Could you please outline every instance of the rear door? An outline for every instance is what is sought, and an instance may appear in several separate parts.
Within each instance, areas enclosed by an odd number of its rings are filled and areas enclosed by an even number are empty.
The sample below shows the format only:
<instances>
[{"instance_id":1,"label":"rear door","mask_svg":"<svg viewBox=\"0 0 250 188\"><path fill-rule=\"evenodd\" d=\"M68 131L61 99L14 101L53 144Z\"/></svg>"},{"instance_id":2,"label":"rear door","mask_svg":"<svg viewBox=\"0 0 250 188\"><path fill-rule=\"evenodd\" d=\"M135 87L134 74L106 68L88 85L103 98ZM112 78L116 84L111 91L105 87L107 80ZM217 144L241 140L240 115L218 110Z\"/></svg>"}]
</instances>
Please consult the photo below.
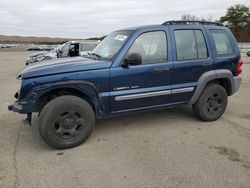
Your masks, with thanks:
<instances>
[{"instance_id":1,"label":"rear door","mask_svg":"<svg viewBox=\"0 0 250 188\"><path fill-rule=\"evenodd\" d=\"M173 59L174 61L172 90L171 103L188 102L191 98L197 85L197 81L203 73L212 69L213 55L211 52L211 47L207 36L203 26L201 25L171 25L170 28L171 35L173 47Z\"/></svg>"},{"instance_id":2,"label":"rear door","mask_svg":"<svg viewBox=\"0 0 250 188\"><path fill-rule=\"evenodd\" d=\"M165 30L158 31L145 32L138 35L129 49L123 59L127 57L132 53L139 53L142 57L142 64L133 66L131 65L126 68L121 67L123 60L121 61L119 66L111 68L110 84L111 88L110 97L110 102L112 113L116 113L134 110L146 109L147 108L157 107L165 105L169 103L171 91L172 73L172 64L169 60L168 52L169 52L168 46L167 31Z\"/></svg>"}]
</instances>

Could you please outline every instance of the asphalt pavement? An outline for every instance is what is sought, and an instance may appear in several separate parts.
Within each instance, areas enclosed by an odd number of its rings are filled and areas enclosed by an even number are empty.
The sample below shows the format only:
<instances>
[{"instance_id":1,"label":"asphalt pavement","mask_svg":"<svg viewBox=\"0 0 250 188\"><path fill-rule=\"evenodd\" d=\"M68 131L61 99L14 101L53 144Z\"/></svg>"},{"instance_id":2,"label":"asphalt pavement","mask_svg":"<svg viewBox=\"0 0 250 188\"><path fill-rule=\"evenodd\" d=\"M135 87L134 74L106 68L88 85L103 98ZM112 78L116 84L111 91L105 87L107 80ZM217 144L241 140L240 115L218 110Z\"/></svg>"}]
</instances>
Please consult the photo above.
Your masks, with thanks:
<instances>
[{"instance_id":1,"label":"asphalt pavement","mask_svg":"<svg viewBox=\"0 0 250 188\"><path fill-rule=\"evenodd\" d=\"M193 188L197 187L218 188L250 188L250 79L250 64L244 64L243 80L240 90L236 94L229 98L229 103L225 114L217 121L208 123L197 120L193 115L190 106L136 114L101 120L97 121L96 129L88 140L78 147L66 150L56 150L49 147L42 141L37 132L37 118L33 119L33 128L23 124L26 116L7 111L7 106L14 101L13 95L20 88L20 81L16 79L16 75L24 66L28 52L0 52L0 184L0 188L17 187L25 188L30 187L60 187L99 188L170 187L188 187Z\"/></svg>"}]
</instances>

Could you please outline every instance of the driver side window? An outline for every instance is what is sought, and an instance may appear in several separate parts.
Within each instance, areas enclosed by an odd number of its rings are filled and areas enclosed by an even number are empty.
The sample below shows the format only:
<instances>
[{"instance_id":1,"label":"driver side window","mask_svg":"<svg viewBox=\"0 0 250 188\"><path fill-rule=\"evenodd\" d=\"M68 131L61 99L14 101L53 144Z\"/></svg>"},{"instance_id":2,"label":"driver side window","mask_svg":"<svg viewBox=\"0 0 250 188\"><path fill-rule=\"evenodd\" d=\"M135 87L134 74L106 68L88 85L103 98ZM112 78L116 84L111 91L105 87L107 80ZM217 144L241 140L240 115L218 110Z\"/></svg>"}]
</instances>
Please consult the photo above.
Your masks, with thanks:
<instances>
[{"instance_id":1,"label":"driver side window","mask_svg":"<svg viewBox=\"0 0 250 188\"><path fill-rule=\"evenodd\" d=\"M167 44L166 35L164 31L158 31L154 32L150 32L144 33L138 37L130 48L125 57L125 58L129 57L130 54L136 53L141 55L142 59L142 64L144 64L163 63L167 61Z\"/></svg>"}]
</instances>

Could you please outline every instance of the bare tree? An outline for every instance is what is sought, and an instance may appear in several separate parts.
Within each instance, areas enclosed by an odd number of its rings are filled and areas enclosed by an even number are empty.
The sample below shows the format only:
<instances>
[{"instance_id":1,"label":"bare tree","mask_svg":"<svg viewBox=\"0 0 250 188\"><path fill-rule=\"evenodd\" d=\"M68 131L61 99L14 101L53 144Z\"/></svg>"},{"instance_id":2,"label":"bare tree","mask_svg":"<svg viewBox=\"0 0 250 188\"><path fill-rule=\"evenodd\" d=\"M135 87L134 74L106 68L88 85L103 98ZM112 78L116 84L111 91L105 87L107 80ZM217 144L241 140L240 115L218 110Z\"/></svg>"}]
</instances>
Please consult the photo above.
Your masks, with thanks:
<instances>
[{"instance_id":1,"label":"bare tree","mask_svg":"<svg viewBox=\"0 0 250 188\"><path fill-rule=\"evenodd\" d=\"M185 14L181 16L181 20L186 21L199 21L202 20L198 17L194 15L186 14Z\"/></svg>"},{"instance_id":2,"label":"bare tree","mask_svg":"<svg viewBox=\"0 0 250 188\"><path fill-rule=\"evenodd\" d=\"M208 18L199 17L195 15L188 14L184 14L181 16L181 20L186 21L213 21L213 18L211 14Z\"/></svg>"}]
</instances>

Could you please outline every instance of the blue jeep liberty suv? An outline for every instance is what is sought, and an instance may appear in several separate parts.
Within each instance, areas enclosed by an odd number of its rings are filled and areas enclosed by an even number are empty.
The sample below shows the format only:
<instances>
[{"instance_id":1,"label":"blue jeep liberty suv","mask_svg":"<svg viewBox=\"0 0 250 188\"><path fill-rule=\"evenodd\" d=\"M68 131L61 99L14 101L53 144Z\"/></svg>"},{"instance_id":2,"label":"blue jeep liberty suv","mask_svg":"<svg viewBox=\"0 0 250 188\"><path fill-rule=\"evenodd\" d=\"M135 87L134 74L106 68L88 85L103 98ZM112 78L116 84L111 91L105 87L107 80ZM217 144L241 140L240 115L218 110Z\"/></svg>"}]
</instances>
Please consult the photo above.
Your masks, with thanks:
<instances>
[{"instance_id":1,"label":"blue jeep liberty suv","mask_svg":"<svg viewBox=\"0 0 250 188\"><path fill-rule=\"evenodd\" d=\"M46 61L42 63L37 63L26 67L17 77L22 81L21 88L16 94L17 101L9 106L9 110L23 114L27 114L30 120L32 113L38 113L39 127L39 133L46 143L55 148L68 148L76 146L84 142L90 135L94 128L96 118L104 118L132 112L165 108L187 104L192 105L194 113L198 118L204 121L216 121L224 112L228 102L228 97L234 94L240 87L241 79L239 75L242 71L242 61L237 43L231 31L226 27L219 23L191 21L168 21L160 25L155 25L129 28L116 31L107 36L94 50L78 57Z\"/></svg>"}]
</instances>

